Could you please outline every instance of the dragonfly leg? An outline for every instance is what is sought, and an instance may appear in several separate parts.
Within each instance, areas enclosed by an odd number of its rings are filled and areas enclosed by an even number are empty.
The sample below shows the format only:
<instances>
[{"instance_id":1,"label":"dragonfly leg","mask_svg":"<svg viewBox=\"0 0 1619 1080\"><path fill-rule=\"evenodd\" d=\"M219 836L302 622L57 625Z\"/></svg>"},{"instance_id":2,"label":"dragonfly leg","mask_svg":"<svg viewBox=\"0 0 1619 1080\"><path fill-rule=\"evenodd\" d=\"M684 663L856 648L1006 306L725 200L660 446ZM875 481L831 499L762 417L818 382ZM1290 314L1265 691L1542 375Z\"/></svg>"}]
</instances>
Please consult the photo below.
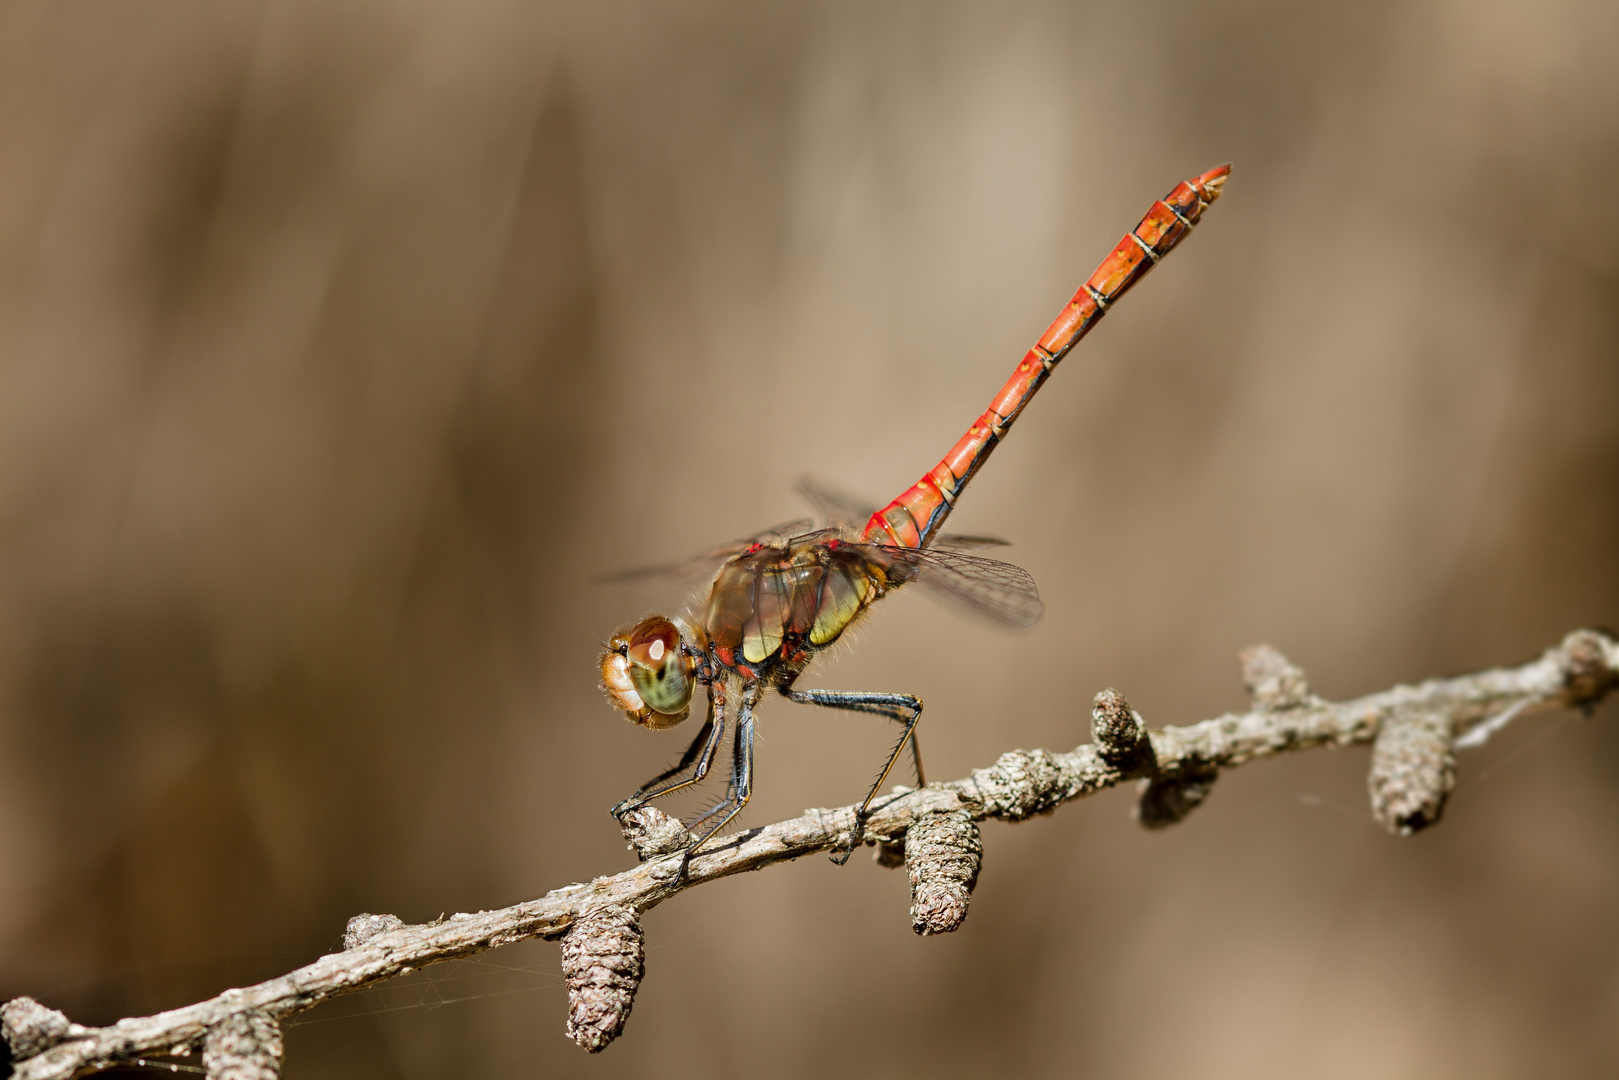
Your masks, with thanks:
<instances>
[{"instance_id":1,"label":"dragonfly leg","mask_svg":"<svg viewBox=\"0 0 1619 1080\"><path fill-rule=\"evenodd\" d=\"M708 828L686 849L680 872L682 877L692 856L741 812L751 798L753 757L754 720L752 708L757 696L753 694L745 694L738 716L735 737L733 741L733 764L731 781L725 798L693 823L693 828L717 817L719 821Z\"/></svg>"},{"instance_id":2,"label":"dragonfly leg","mask_svg":"<svg viewBox=\"0 0 1619 1080\"><path fill-rule=\"evenodd\" d=\"M710 691L710 710L708 718L677 764L647 781L635 792L610 810L615 819L621 819L624 814L645 804L651 800L699 782L706 776L723 736L725 724L724 713L725 705L723 689L713 684ZM683 776L690 769L691 775Z\"/></svg>"},{"instance_id":3,"label":"dragonfly leg","mask_svg":"<svg viewBox=\"0 0 1619 1080\"><path fill-rule=\"evenodd\" d=\"M733 766L724 794L716 801L700 813L683 822L688 831L696 835L702 827L719 815L729 810L735 800L737 785L737 771L735 759L735 742L733 738Z\"/></svg>"},{"instance_id":4,"label":"dragonfly leg","mask_svg":"<svg viewBox=\"0 0 1619 1080\"><path fill-rule=\"evenodd\" d=\"M720 799L703 811L684 823L687 830L695 835L701 828L720 814L729 810L735 798L735 781L733 776L732 780L728 783L725 794Z\"/></svg>"},{"instance_id":5,"label":"dragonfly leg","mask_svg":"<svg viewBox=\"0 0 1619 1080\"><path fill-rule=\"evenodd\" d=\"M856 813L856 822L849 849L832 854L832 861L840 865L845 864L855 848L862 843L865 823L871 802L888 777L896 761L908 744L911 748L918 786L926 786L915 729L924 708L919 698L906 694L837 691L813 689L799 690L785 685L779 692L796 702L883 716L904 724L904 730Z\"/></svg>"}]
</instances>

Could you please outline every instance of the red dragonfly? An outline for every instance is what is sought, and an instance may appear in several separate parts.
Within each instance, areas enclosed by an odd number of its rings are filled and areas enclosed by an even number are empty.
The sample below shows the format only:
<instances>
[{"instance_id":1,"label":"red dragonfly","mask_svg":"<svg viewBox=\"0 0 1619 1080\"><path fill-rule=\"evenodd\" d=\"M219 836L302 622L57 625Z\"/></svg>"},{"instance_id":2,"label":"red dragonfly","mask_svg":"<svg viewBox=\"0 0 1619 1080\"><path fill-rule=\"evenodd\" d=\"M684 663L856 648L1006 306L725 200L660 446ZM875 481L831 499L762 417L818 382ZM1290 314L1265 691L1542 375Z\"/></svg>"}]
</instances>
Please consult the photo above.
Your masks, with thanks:
<instances>
[{"instance_id":1,"label":"red dragonfly","mask_svg":"<svg viewBox=\"0 0 1619 1080\"><path fill-rule=\"evenodd\" d=\"M602 683L610 702L638 724L659 730L686 719L696 684L707 687L708 718L680 760L613 808L616 819L654 799L697 783L707 776L728 725L734 724L732 775L724 798L690 824L694 837L684 855L688 859L741 812L752 794L754 710L768 687L793 701L887 717L902 725L902 734L859 807L849 845L832 856L841 865L861 842L871 802L909 744L919 786L924 783L915 733L923 702L909 694L796 688L796 682L813 658L831 645L879 599L911 581L928 586L989 620L1011 628L1027 628L1038 622L1043 610L1033 578L1017 566L965 553L965 549L1000 542L940 532L965 487L1062 358L1097 323L1113 303L1191 231L1205 209L1219 197L1231 166L1223 165L1175 186L1115 247L1016 368L984 412L931 472L861 524L845 498L814 489L807 492L833 524L820 529L798 522L707 554L704 559L721 562L700 617L679 619L653 615L613 636L600 660ZM737 703L734 722L727 715L733 697Z\"/></svg>"}]
</instances>

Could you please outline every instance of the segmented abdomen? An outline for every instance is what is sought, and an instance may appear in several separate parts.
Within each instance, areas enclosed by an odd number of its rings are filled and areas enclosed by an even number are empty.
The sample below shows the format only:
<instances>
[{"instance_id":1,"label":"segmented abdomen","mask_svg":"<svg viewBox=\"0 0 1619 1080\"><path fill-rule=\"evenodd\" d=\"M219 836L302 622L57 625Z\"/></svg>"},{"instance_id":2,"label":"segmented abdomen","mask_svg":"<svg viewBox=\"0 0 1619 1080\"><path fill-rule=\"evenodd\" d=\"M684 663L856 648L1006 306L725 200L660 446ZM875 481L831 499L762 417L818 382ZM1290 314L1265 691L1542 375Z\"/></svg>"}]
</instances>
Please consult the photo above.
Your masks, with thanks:
<instances>
[{"instance_id":1,"label":"segmented abdomen","mask_svg":"<svg viewBox=\"0 0 1619 1080\"><path fill-rule=\"evenodd\" d=\"M1063 356L1099 321L1114 301L1136 283L1194 227L1205 208L1218 198L1231 166L1223 165L1178 185L1170 194L1153 205L1141 222L1119 242L1016 368L983 415L976 420L949 453L929 473L867 522L862 540L916 548L925 547L939 531L958 496Z\"/></svg>"}]
</instances>

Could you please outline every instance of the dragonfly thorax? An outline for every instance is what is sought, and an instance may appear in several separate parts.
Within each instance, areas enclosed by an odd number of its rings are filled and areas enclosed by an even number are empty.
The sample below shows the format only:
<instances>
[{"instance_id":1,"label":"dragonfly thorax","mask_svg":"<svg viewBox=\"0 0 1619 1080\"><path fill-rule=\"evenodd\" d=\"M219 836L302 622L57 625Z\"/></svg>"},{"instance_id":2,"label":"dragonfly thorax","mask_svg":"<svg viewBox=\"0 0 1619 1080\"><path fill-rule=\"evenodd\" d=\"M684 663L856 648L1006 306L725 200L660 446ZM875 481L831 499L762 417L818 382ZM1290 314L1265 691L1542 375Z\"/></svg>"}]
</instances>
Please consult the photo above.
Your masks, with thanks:
<instances>
[{"instance_id":1,"label":"dragonfly thorax","mask_svg":"<svg viewBox=\"0 0 1619 1080\"><path fill-rule=\"evenodd\" d=\"M703 622L719 662L749 677L763 677L779 665L799 663L813 652L833 644L870 604L899 582L883 567L862 555L860 546L847 544L823 532L777 545L754 544L722 566L711 587Z\"/></svg>"}]
</instances>

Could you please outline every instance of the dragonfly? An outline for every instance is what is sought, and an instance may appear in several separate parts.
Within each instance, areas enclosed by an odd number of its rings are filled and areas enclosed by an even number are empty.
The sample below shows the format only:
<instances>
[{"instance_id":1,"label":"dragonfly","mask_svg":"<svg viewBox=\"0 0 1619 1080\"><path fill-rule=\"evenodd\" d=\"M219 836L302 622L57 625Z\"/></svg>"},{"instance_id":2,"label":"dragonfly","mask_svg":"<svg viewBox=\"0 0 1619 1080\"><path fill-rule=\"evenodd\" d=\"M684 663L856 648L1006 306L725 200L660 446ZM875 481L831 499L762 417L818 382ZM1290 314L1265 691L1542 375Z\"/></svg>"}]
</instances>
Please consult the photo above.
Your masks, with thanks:
<instances>
[{"instance_id":1,"label":"dragonfly","mask_svg":"<svg viewBox=\"0 0 1619 1080\"><path fill-rule=\"evenodd\" d=\"M1025 630L1038 622L1044 609L1031 574L1014 565L969 552L1000 541L951 535L941 529L966 487L1062 359L1122 295L1189 234L1221 192L1231 167L1225 164L1178 184L1118 243L1019 363L985 410L934 468L887 505L869 514L852 499L811 485L806 491L827 523L794 522L706 553L699 560L718 567L701 607L682 617L650 616L613 634L600 658L601 684L610 703L632 721L651 730L669 728L688 718L697 686L706 688L707 718L680 759L612 808L616 820L660 797L700 784L710 772L728 728L733 728L730 780L723 798L688 824L692 838L684 849L682 867L738 815L752 795L755 711L768 689L797 703L875 715L900 724L901 734L857 810L849 840L831 854L840 866L862 844L873 801L908 746L919 787L925 785L916 733L924 703L911 694L800 688L796 683L817 655L835 645L877 601L907 584L918 583L1000 627Z\"/></svg>"}]
</instances>

